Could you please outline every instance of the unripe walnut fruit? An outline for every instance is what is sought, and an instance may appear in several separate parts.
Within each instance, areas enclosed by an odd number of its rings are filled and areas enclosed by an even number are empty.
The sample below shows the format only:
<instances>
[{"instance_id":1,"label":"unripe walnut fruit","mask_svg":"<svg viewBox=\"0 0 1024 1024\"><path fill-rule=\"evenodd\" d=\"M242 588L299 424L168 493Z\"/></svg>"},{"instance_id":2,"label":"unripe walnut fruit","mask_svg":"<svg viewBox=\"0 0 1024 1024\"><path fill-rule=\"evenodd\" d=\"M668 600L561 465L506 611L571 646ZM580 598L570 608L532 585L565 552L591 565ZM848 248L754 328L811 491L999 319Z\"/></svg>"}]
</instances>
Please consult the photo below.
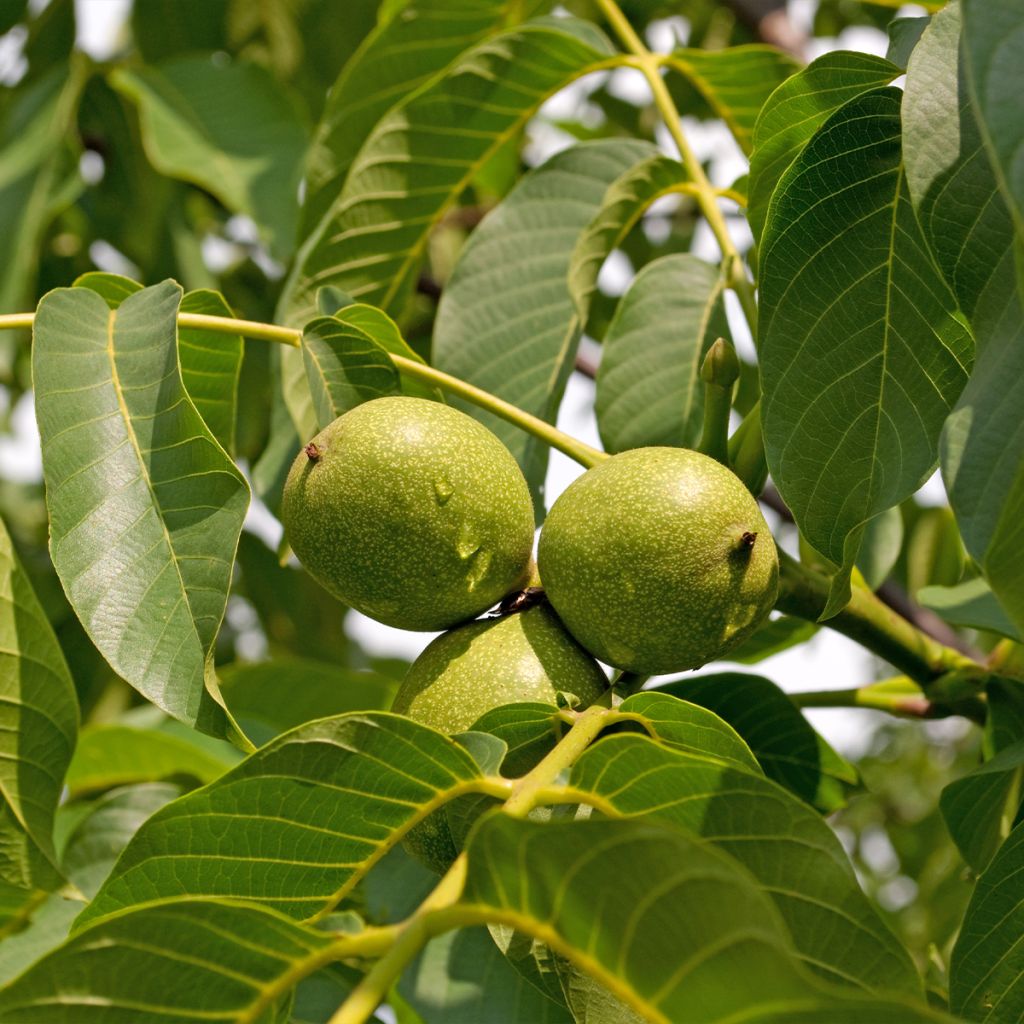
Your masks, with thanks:
<instances>
[{"instance_id":1,"label":"unripe walnut fruit","mask_svg":"<svg viewBox=\"0 0 1024 1024\"><path fill-rule=\"evenodd\" d=\"M412 630L442 630L478 615L522 584L529 571L534 528L533 508L528 486L514 458L493 433L467 415L441 403L397 395L370 401L349 411L328 425L297 455L285 484L281 513L287 539L304 567L329 591L355 609L387 625Z\"/></svg>"},{"instance_id":2,"label":"unripe walnut fruit","mask_svg":"<svg viewBox=\"0 0 1024 1024\"><path fill-rule=\"evenodd\" d=\"M602 661L622 669L645 674L657 674L695 668L720 657L752 633L768 614L778 593L778 561L776 547L756 501L734 473L707 456L687 449L652 447L627 451L609 458L577 479L555 502L541 530L538 555L540 577L550 602L575 638Z\"/></svg>"}]
</instances>

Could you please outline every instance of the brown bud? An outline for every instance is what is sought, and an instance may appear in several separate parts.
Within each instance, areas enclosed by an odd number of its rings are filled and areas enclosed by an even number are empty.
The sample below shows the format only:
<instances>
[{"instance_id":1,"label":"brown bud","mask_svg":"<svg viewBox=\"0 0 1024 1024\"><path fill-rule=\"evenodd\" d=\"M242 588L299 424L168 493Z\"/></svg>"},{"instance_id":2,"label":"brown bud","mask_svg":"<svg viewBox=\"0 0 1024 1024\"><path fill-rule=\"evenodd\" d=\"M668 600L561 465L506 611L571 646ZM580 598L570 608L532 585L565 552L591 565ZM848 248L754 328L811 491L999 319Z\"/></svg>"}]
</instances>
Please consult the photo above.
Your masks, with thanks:
<instances>
[{"instance_id":1,"label":"brown bud","mask_svg":"<svg viewBox=\"0 0 1024 1024\"><path fill-rule=\"evenodd\" d=\"M740 542L743 547L752 548L758 535L757 532L746 531L741 535Z\"/></svg>"},{"instance_id":2,"label":"brown bud","mask_svg":"<svg viewBox=\"0 0 1024 1024\"><path fill-rule=\"evenodd\" d=\"M322 453L319 447L314 442L310 442L305 446L304 451L310 461L315 462L320 458Z\"/></svg>"}]
</instances>

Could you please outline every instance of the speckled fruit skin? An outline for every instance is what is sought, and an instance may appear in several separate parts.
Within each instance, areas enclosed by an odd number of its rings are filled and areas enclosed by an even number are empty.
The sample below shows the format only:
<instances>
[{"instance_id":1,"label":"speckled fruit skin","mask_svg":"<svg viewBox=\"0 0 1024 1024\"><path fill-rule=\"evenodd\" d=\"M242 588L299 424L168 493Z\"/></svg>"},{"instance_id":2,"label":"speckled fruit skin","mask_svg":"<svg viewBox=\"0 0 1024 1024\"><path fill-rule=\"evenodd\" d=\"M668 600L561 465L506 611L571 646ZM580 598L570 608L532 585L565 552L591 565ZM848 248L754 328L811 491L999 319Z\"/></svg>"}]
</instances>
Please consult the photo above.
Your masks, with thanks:
<instances>
[{"instance_id":1,"label":"speckled fruit skin","mask_svg":"<svg viewBox=\"0 0 1024 1024\"><path fill-rule=\"evenodd\" d=\"M711 458L687 449L652 447L627 451L609 458L577 479L555 502L542 528L538 553L539 572L549 600L575 638L602 661L622 669L649 675L695 668L720 657L754 631L770 611L778 590L778 559L775 544L755 500L733 473Z\"/></svg>"},{"instance_id":2,"label":"speckled fruit skin","mask_svg":"<svg viewBox=\"0 0 1024 1024\"><path fill-rule=\"evenodd\" d=\"M529 570L535 521L528 486L513 456L489 430L465 414L440 403L399 396L372 400L340 416L313 439L315 458L300 450L285 483L281 514L288 541L302 564L323 586L352 607L385 624L410 630L441 630L474 617L517 588Z\"/></svg>"},{"instance_id":3,"label":"speckled fruit skin","mask_svg":"<svg viewBox=\"0 0 1024 1024\"><path fill-rule=\"evenodd\" d=\"M466 731L489 710L504 704L527 701L554 703L559 692L573 693L585 708L606 690L609 683L597 662L571 637L550 607L541 604L519 613L467 623L435 639L412 665L394 700L392 710L448 734ZM430 868L443 872L458 853L443 815L437 812L406 835L406 848ZM534 765L505 763L505 771L521 775Z\"/></svg>"}]
</instances>

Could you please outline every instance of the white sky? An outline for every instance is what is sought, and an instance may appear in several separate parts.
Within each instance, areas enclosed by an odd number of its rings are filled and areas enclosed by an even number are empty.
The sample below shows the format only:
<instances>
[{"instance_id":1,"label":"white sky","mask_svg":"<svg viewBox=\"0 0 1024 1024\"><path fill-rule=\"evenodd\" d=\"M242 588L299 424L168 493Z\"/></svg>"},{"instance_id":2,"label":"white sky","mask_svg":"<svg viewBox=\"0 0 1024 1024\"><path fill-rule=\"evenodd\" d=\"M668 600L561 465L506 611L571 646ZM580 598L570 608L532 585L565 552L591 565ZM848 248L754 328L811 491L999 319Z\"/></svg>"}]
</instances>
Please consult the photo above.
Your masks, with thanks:
<instances>
[{"instance_id":1,"label":"white sky","mask_svg":"<svg viewBox=\"0 0 1024 1024\"><path fill-rule=\"evenodd\" d=\"M749 667L718 663L701 670L698 674L734 669L767 675L787 690L840 689L866 684L879 676L879 663L858 645L824 628L808 643ZM79 47L98 60L108 59L116 52L118 35L131 6L129 0L76 0ZM0 474L11 479L39 479L41 475L38 441L30 398L25 400L13 412L13 437L0 437ZM685 117L685 130L700 159L713 158L710 173L716 184L728 185L746 170L746 162L723 125L705 125ZM370 653L415 657L435 634L411 633L386 627L354 612L347 619L347 629ZM835 746L853 756L865 747L877 714L861 710L825 709L809 711L809 717ZM599 448L600 444L593 410L594 382L573 374L558 419L559 428ZM879 31L859 28L847 30L836 40L814 40L812 57L839 47L885 55L887 37ZM531 163L537 164L573 141L542 121L533 126L528 154ZM578 110L597 83L583 80L552 99L541 111L545 118L565 117ZM582 468L558 452L553 452L546 484L549 504L582 472ZM620 294L626 287L631 270L624 257L610 259L602 273L601 286L613 294ZM613 73L612 90L623 99L646 98L646 89L638 73L623 69ZM662 22L649 35L649 44L659 49L669 49L677 37L685 37L687 26L681 17ZM249 526L274 543L281 527L258 505L250 515ZM729 318L738 347L750 357L752 348L746 326L733 303ZM816 5L815 0L790 0L790 12L796 23L809 26ZM695 239L694 252L714 261L718 251L706 225ZM941 482L935 476L920 495L929 503L944 501ZM908 4L900 13L908 16L922 13L922 9ZM659 136L660 145L672 153L671 141ZM738 230L747 231L745 223L734 217ZM32 0L34 10L45 5L45 0Z\"/></svg>"}]
</instances>

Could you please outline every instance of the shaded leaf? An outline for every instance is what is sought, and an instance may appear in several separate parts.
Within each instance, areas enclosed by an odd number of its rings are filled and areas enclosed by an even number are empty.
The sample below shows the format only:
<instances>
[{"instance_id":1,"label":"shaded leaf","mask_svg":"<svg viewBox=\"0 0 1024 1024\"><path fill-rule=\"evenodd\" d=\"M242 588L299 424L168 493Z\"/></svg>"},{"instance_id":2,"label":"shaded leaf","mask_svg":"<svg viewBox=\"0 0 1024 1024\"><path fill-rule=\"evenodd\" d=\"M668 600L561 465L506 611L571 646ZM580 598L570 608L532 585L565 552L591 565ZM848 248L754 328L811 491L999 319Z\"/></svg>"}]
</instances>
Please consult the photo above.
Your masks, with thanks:
<instances>
[{"instance_id":1,"label":"shaded leaf","mask_svg":"<svg viewBox=\"0 0 1024 1024\"><path fill-rule=\"evenodd\" d=\"M1019 938L1024 932L1024 824L1018 825L1003 844L978 882L968 907L950 962L950 1008L969 1020L993 1024L1019 1020L1024 1013L1024 949Z\"/></svg>"},{"instance_id":2,"label":"shaded leaf","mask_svg":"<svg viewBox=\"0 0 1024 1024\"><path fill-rule=\"evenodd\" d=\"M920 983L910 956L883 922L861 890L841 844L821 817L778 785L755 774L665 748L643 737L623 736L602 740L584 754L572 770L571 783L574 789L595 794L622 815L649 817L674 824L711 842L743 864L774 904L788 928L798 955L812 971L837 984L873 991L918 992Z\"/></svg>"},{"instance_id":3,"label":"shaded leaf","mask_svg":"<svg viewBox=\"0 0 1024 1024\"><path fill-rule=\"evenodd\" d=\"M685 76L702 94L717 114L726 122L743 151L749 155L752 149L755 124L759 113L773 91L800 68L799 63L791 56L773 47L759 44L748 44L719 49L682 49L674 51L666 58L667 66Z\"/></svg>"},{"instance_id":4,"label":"shaded leaf","mask_svg":"<svg viewBox=\"0 0 1024 1024\"><path fill-rule=\"evenodd\" d=\"M166 783L148 783L112 791L96 801L89 813L69 834L61 860L61 866L68 879L89 899L94 896L129 840L149 816L182 793L180 787Z\"/></svg>"},{"instance_id":5,"label":"shaded leaf","mask_svg":"<svg viewBox=\"0 0 1024 1024\"><path fill-rule=\"evenodd\" d=\"M903 520L899 509L894 507L878 514L866 523L861 547L856 562L856 567L861 573L868 587L873 591L878 589L892 570L899 556L903 541Z\"/></svg>"},{"instance_id":6,"label":"shaded leaf","mask_svg":"<svg viewBox=\"0 0 1024 1024\"><path fill-rule=\"evenodd\" d=\"M586 317L586 305L600 266L621 232L638 217L653 194L646 189L660 190L669 160L652 156L650 144L617 138L581 144L559 153L524 177L503 202L484 219L465 245L440 302L435 323L432 358L435 366L549 421L554 419ZM454 404L487 425L515 455L536 497L540 492L547 463L548 446L501 419L470 404L453 400Z\"/></svg>"},{"instance_id":7,"label":"shaded leaf","mask_svg":"<svg viewBox=\"0 0 1024 1024\"><path fill-rule=\"evenodd\" d=\"M382 19L344 66L330 93L307 157L306 188L302 214L302 237L306 236L329 211L343 187L349 169L359 149L386 112L441 71L463 51L506 23L512 4L507 0L410 0L394 18Z\"/></svg>"},{"instance_id":8,"label":"shaded leaf","mask_svg":"<svg viewBox=\"0 0 1024 1024\"><path fill-rule=\"evenodd\" d=\"M277 1013L265 1015L266 1008L280 1009L295 983L344 951L344 940L297 924L267 909L199 900L191 900L133 910L81 932L42 959L0 993L0 1017L13 1021L45 1020L58 1024L96 1024L118 1019L138 1024L177 1024L210 1020L212 1015L225 1020L277 1020Z\"/></svg>"},{"instance_id":9,"label":"shaded leaf","mask_svg":"<svg viewBox=\"0 0 1024 1024\"><path fill-rule=\"evenodd\" d=\"M384 710L390 706L397 684L395 680L370 671L360 671L309 659L291 658L251 664L237 664L226 669L222 675L221 690L227 705L240 726L257 746L261 746L282 732L309 721L353 711Z\"/></svg>"},{"instance_id":10,"label":"shaded leaf","mask_svg":"<svg viewBox=\"0 0 1024 1024\"><path fill-rule=\"evenodd\" d=\"M767 100L758 118L754 129L749 180L748 218L756 240L760 238L769 212L769 201L783 174L826 120L847 101L890 82L900 74L900 69L886 60L869 54L845 51L834 51L820 57L782 84Z\"/></svg>"},{"instance_id":11,"label":"shaded leaf","mask_svg":"<svg viewBox=\"0 0 1024 1024\"><path fill-rule=\"evenodd\" d=\"M149 782L176 777L190 778L203 785L217 778L235 763L235 759L221 758L180 737L152 729L143 729L115 724L88 726L83 732L67 773L66 782L71 798L133 783Z\"/></svg>"},{"instance_id":12,"label":"shaded leaf","mask_svg":"<svg viewBox=\"0 0 1024 1024\"><path fill-rule=\"evenodd\" d=\"M744 664L755 664L766 658L809 640L819 630L815 624L795 617L782 615L768 621L746 640L729 652L728 661Z\"/></svg>"},{"instance_id":13,"label":"shaded leaf","mask_svg":"<svg viewBox=\"0 0 1024 1024\"><path fill-rule=\"evenodd\" d=\"M461 55L440 77L410 96L380 120L353 162L343 190L329 213L303 246L289 278L279 308L281 320L299 325L315 315L315 295L320 286L335 285L359 301L374 304L392 313L401 308L419 266L430 231L488 158L521 128L547 96L584 73L617 63L608 42L593 26L569 19L538 21L494 37Z\"/></svg>"},{"instance_id":14,"label":"shaded leaf","mask_svg":"<svg viewBox=\"0 0 1024 1024\"><path fill-rule=\"evenodd\" d=\"M109 879L80 919L84 922L112 914L139 901L197 895L240 898L263 904L297 918L308 918L329 911L406 831L453 797L487 788L471 756L452 740L400 716L368 712L312 722L277 738L213 783L170 804L147 821L124 852Z\"/></svg>"},{"instance_id":15,"label":"shaded leaf","mask_svg":"<svg viewBox=\"0 0 1024 1024\"><path fill-rule=\"evenodd\" d=\"M75 747L78 724L78 706L75 688L54 632L16 555L4 522L0 519L0 882L27 890L56 888L63 882L54 865L53 829L55 812L61 796L64 775Z\"/></svg>"},{"instance_id":16,"label":"shaded leaf","mask_svg":"<svg viewBox=\"0 0 1024 1024\"><path fill-rule=\"evenodd\" d=\"M930 21L930 16L918 17L897 17L890 22L887 29L889 43L885 58L900 68L906 69L913 51Z\"/></svg>"},{"instance_id":17,"label":"shaded leaf","mask_svg":"<svg viewBox=\"0 0 1024 1024\"><path fill-rule=\"evenodd\" d=\"M620 300L604 338L602 357L598 370L595 409L603 445L610 453L643 446L695 447L701 438L705 387L698 377L704 354L717 337L730 337L723 304L723 281L719 269L689 254L674 254L652 261L637 274Z\"/></svg>"},{"instance_id":18,"label":"shaded leaf","mask_svg":"<svg viewBox=\"0 0 1024 1024\"><path fill-rule=\"evenodd\" d=\"M918 602L938 614L951 625L990 631L1020 642L1024 642L1024 633L1009 617L985 580L979 577L950 587L932 586L922 588L917 595Z\"/></svg>"},{"instance_id":19,"label":"shaded leaf","mask_svg":"<svg viewBox=\"0 0 1024 1024\"><path fill-rule=\"evenodd\" d=\"M160 173L196 184L216 196L230 211L251 216L277 258L287 257L293 247L298 213L298 191L308 134L301 111L287 86L258 65L241 62L216 63L205 55L172 58L156 66L114 69L110 77L111 84L138 105L146 155Z\"/></svg>"},{"instance_id":20,"label":"shaded leaf","mask_svg":"<svg viewBox=\"0 0 1024 1024\"><path fill-rule=\"evenodd\" d=\"M277 556L255 535L244 531L240 538L238 558L246 595L255 608L272 654L285 651L307 658L323 660L334 666L348 662L352 646L345 633L343 621L347 608L325 591L302 568L280 565ZM288 466L299 449L297 442L289 453Z\"/></svg>"},{"instance_id":21,"label":"shaded leaf","mask_svg":"<svg viewBox=\"0 0 1024 1024\"><path fill-rule=\"evenodd\" d=\"M33 369L50 527L50 551L69 601L96 647L120 675L168 713L205 731L222 735L228 728L225 713L206 689L206 664L224 613L237 539L248 504L248 484L206 427L182 386L177 356L176 317L182 290L171 281L129 296L117 310L109 310L102 298L84 288L56 289L41 300L34 326Z\"/></svg>"},{"instance_id":22,"label":"shaded leaf","mask_svg":"<svg viewBox=\"0 0 1024 1024\"><path fill-rule=\"evenodd\" d=\"M901 162L898 89L881 89L848 102L826 122L780 180L765 230L761 259L761 315L762 420L769 470L807 541L838 568L823 617L834 615L849 599L849 578L867 521L912 494L935 468L941 427L964 385L972 356L971 339L956 316L953 297L933 266L910 202Z\"/></svg>"},{"instance_id":23,"label":"shaded leaf","mask_svg":"<svg viewBox=\"0 0 1024 1024\"><path fill-rule=\"evenodd\" d=\"M331 317L319 317L307 324L302 334L302 354L309 391L312 396L317 429L322 429L343 413L366 401L400 392L399 375L388 353L364 332Z\"/></svg>"},{"instance_id":24,"label":"shaded leaf","mask_svg":"<svg viewBox=\"0 0 1024 1024\"><path fill-rule=\"evenodd\" d=\"M947 785L941 794L940 805L948 830L965 860L977 873L984 871L1016 822L1021 805L1024 777L1024 742L1018 742L1000 751L969 774Z\"/></svg>"},{"instance_id":25,"label":"shaded leaf","mask_svg":"<svg viewBox=\"0 0 1024 1024\"><path fill-rule=\"evenodd\" d=\"M530 984L510 965L485 928L476 927L448 933L430 941L417 959L404 973L398 985L398 991L426 1024L516 1024L573 1024L573 1015Z\"/></svg>"},{"instance_id":26,"label":"shaded leaf","mask_svg":"<svg viewBox=\"0 0 1024 1024\"><path fill-rule=\"evenodd\" d=\"M689 679L679 679L663 685L657 689L710 709L731 725L748 744L767 776L822 811L829 812L843 805L849 788L858 782L857 770L831 748L778 686L764 677L737 673L720 673Z\"/></svg>"}]
</instances>

